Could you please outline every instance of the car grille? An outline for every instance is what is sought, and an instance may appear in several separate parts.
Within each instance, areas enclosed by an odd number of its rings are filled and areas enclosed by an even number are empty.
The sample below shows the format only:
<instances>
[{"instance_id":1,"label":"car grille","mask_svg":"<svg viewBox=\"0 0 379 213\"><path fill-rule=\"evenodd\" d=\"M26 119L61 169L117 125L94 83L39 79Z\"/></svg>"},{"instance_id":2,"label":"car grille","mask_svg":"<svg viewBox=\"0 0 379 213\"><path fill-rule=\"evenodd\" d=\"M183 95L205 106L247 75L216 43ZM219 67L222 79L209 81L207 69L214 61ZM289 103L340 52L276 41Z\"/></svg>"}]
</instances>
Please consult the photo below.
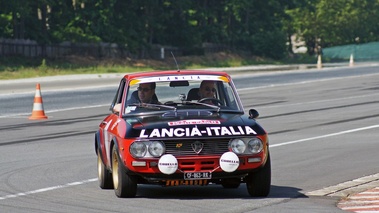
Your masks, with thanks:
<instances>
[{"instance_id":1,"label":"car grille","mask_svg":"<svg viewBox=\"0 0 379 213\"><path fill-rule=\"evenodd\" d=\"M164 141L166 148L166 154L171 154L175 156L196 156L215 155L222 154L228 151L228 147L229 139L200 139L198 140L172 140Z\"/></svg>"}]
</instances>

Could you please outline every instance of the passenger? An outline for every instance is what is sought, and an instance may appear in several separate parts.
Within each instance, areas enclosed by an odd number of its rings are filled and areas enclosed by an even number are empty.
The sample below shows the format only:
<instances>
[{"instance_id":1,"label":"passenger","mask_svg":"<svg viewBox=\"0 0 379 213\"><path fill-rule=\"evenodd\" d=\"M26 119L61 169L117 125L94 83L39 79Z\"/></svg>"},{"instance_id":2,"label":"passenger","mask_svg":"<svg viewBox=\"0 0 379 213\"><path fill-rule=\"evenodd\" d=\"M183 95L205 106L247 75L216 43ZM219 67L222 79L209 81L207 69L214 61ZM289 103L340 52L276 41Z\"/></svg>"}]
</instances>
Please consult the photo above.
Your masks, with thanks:
<instances>
[{"instance_id":1,"label":"passenger","mask_svg":"<svg viewBox=\"0 0 379 213\"><path fill-rule=\"evenodd\" d=\"M199 90L199 98L200 96L199 102L208 104L213 105L220 105L221 103L220 101L216 100L216 94L217 90L216 89L216 82L214 81L209 80L205 80L201 82ZM208 98L211 100L205 100L203 101L204 98Z\"/></svg>"},{"instance_id":2,"label":"passenger","mask_svg":"<svg viewBox=\"0 0 379 213\"><path fill-rule=\"evenodd\" d=\"M216 90L215 88L216 86L214 81L207 80L203 80L200 85L199 92L200 100L204 98L215 98Z\"/></svg>"}]
</instances>

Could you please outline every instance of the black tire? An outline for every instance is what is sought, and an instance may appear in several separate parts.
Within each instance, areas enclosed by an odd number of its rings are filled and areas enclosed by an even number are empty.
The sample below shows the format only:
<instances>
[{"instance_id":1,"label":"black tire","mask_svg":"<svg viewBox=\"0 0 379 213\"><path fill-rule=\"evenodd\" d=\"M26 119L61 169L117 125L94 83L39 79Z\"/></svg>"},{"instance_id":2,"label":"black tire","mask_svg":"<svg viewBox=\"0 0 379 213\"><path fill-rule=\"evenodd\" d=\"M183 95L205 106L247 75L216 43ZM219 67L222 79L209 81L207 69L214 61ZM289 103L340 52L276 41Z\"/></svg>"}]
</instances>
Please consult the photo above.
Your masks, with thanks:
<instances>
[{"instance_id":1,"label":"black tire","mask_svg":"<svg viewBox=\"0 0 379 213\"><path fill-rule=\"evenodd\" d=\"M98 177L99 184L100 188L105 189L112 189L113 187L112 175L108 169L107 170L101 158L100 151L101 150L98 150L97 155L98 155L97 159Z\"/></svg>"},{"instance_id":2,"label":"black tire","mask_svg":"<svg viewBox=\"0 0 379 213\"><path fill-rule=\"evenodd\" d=\"M239 187L241 183L241 179L239 178L232 178L228 179L224 179L221 181L221 185L225 188L231 189L235 188L238 188Z\"/></svg>"},{"instance_id":3,"label":"black tire","mask_svg":"<svg viewBox=\"0 0 379 213\"><path fill-rule=\"evenodd\" d=\"M129 198L134 197L136 196L137 188L137 183L135 179L126 173L124 166L119 156L119 154L116 147L114 146L112 150L112 173L114 189L116 196L122 198Z\"/></svg>"},{"instance_id":4,"label":"black tire","mask_svg":"<svg viewBox=\"0 0 379 213\"><path fill-rule=\"evenodd\" d=\"M261 169L256 172L250 172L246 178L246 184L248 192L252 197L267 197L270 191L271 183L271 164L270 155L268 154L266 163Z\"/></svg>"}]
</instances>

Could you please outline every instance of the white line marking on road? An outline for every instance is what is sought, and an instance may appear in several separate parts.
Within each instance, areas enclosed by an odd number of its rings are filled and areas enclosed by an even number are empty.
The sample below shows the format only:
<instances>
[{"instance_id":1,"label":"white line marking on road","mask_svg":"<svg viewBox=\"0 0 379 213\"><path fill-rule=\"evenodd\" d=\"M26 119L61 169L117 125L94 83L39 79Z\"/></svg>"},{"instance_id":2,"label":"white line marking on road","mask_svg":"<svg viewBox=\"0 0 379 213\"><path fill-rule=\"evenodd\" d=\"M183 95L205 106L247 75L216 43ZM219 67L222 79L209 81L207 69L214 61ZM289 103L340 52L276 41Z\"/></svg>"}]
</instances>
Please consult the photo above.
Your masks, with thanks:
<instances>
[{"instance_id":1,"label":"white line marking on road","mask_svg":"<svg viewBox=\"0 0 379 213\"><path fill-rule=\"evenodd\" d=\"M80 185L96 181L99 179L95 178L92 178L94 179L88 179L86 180L69 183L63 185L59 185L51 187L44 188L31 191L8 195L1 197L0 196L0 200L3 200L11 198L15 198L28 195L39 193L43 192L50 191L58 189L65 188L72 186Z\"/></svg>"},{"instance_id":2,"label":"white line marking on road","mask_svg":"<svg viewBox=\"0 0 379 213\"><path fill-rule=\"evenodd\" d=\"M66 188L72 186L85 184L91 182L97 181L97 178L94 178L86 180L71 183L67 183L67 184L50 187L39 189L32 191L25 192L9 195L5 195L7 196L0 197L0 200L3 200L11 198L15 198L32 194L59 189L62 188ZM301 139L299 140L291 141L283 143L270 145L270 149L271 148L288 145L298 143L314 140L329 137L345 134L361 131L377 128L379 128L379 125L374 125L370 126L354 129L338 132L321 136L308 138Z\"/></svg>"},{"instance_id":3,"label":"white line marking on road","mask_svg":"<svg viewBox=\"0 0 379 213\"><path fill-rule=\"evenodd\" d=\"M104 104L102 105L95 105L89 106L75 107L62 109L52 110L45 110L45 113L60 112L72 110L84 109L93 108L101 107L110 106L109 104ZM21 116L28 116L32 114L30 113L21 113L19 114L12 114L0 116L0 118L13 117L19 118L17 117Z\"/></svg>"},{"instance_id":4,"label":"white line marking on road","mask_svg":"<svg viewBox=\"0 0 379 213\"><path fill-rule=\"evenodd\" d=\"M242 91L246 90L250 91L252 89L263 89L276 87L281 86L285 86L298 85L312 83L323 82L328 81L345 79L361 77L362 76L366 77L369 76L377 76L378 74L379 73L374 73L372 74L361 75L357 75L338 77L333 77L322 79L308 80L296 82L285 83L273 84L262 86L258 86L246 88L238 89L238 91Z\"/></svg>"},{"instance_id":5,"label":"white line marking on road","mask_svg":"<svg viewBox=\"0 0 379 213\"><path fill-rule=\"evenodd\" d=\"M301 102L289 104L276 104L272 106L265 106L265 109L270 108L280 108L294 106L302 106L306 104L310 104L310 105L314 104L330 102L334 102L338 101L354 99L371 97L374 96L379 96L379 93L374 93L376 94L361 95L357 96L341 97L343 98L328 99L312 101L305 102Z\"/></svg>"},{"instance_id":6,"label":"white line marking on road","mask_svg":"<svg viewBox=\"0 0 379 213\"><path fill-rule=\"evenodd\" d=\"M276 144L270 145L270 148L282 146L298 143L314 140L319 139L331 137L346 134L361 131L372 129L379 128L379 125L371 125L373 126L369 126L360 128L352 129L344 131L328 134L314 137L306 138L298 140L292 141Z\"/></svg>"}]
</instances>

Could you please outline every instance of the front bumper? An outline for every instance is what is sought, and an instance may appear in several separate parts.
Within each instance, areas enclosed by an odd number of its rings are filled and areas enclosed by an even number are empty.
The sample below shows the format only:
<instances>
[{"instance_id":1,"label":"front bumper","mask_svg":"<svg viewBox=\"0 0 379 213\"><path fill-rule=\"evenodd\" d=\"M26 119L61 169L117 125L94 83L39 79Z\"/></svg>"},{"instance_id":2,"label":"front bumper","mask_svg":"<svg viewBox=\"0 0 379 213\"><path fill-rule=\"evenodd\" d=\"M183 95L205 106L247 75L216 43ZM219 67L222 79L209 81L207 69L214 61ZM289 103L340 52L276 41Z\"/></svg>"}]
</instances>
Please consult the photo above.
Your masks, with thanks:
<instances>
[{"instance_id":1,"label":"front bumper","mask_svg":"<svg viewBox=\"0 0 379 213\"><path fill-rule=\"evenodd\" d=\"M209 181L213 182L217 180L228 178L241 178L245 177L248 173L253 172L263 166L266 160L266 156L264 152L253 156L238 156L239 162L238 167L235 171L229 172L223 171L220 165L220 156L216 156L200 157L197 156L181 158L179 156L177 159L177 167L176 171L172 174L166 174L162 173L158 167L158 159L143 159L144 164L140 163L139 166L133 166L131 165L136 163L125 161L125 165L127 165L126 171L131 175L139 176L141 178L147 181L152 183L157 182L177 180L184 180L184 174L188 172L211 172L211 177ZM142 162L140 159L138 162Z\"/></svg>"}]
</instances>

